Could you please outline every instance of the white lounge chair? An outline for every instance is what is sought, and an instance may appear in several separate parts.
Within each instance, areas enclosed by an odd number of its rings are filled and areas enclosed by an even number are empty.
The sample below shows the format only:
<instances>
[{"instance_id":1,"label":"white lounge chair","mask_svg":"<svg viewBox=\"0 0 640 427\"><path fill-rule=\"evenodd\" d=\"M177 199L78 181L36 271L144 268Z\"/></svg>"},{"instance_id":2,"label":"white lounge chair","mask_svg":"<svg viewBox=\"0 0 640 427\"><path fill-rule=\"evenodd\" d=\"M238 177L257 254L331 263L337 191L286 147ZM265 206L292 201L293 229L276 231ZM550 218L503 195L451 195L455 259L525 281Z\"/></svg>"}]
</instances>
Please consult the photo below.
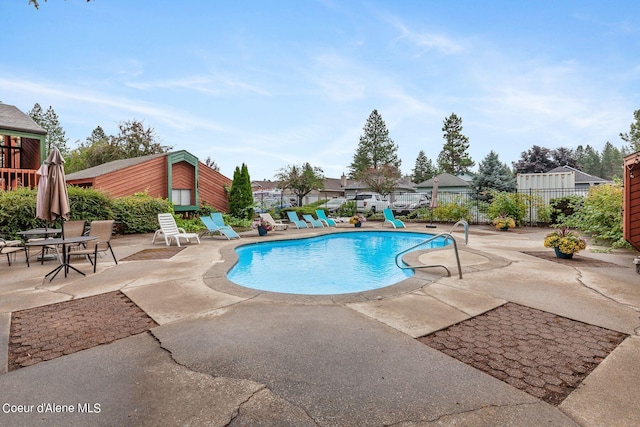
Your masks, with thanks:
<instances>
[{"instance_id":1,"label":"white lounge chair","mask_svg":"<svg viewBox=\"0 0 640 427\"><path fill-rule=\"evenodd\" d=\"M161 228L155 232L152 243L155 243L156 238L161 235L163 236L167 247L171 244L172 239L176 241L177 246L180 246L180 238L184 239L189 243L191 238L195 238L199 244L201 242L197 233L188 233L182 228L178 227L172 214L170 213L162 213L158 215L158 221Z\"/></svg>"},{"instance_id":2,"label":"white lounge chair","mask_svg":"<svg viewBox=\"0 0 640 427\"><path fill-rule=\"evenodd\" d=\"M276 221L273 218L269 213L264 213L259 215L261 218L272 226L273 230L280 231L285 230L288 228L288 224L284 224L281 220Z\"/></svg>"}]
</instances>

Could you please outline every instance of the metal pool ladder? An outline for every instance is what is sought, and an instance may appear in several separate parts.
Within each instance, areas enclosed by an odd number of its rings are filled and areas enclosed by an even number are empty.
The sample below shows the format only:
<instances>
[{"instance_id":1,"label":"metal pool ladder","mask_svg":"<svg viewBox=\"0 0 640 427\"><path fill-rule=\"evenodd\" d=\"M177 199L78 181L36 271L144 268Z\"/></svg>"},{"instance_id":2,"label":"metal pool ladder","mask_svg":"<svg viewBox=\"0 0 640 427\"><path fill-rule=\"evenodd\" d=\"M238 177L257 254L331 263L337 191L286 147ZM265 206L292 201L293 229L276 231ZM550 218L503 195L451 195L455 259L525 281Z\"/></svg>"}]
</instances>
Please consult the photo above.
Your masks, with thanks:
<instances>
[{"instance_id":1,"label":"metal pool ladder","mask_svg":"<svg viewBox=\"0 0 640 427\"><path fill-rule=\"evenodd\" d=\"M413 246L398 253L395 258L395 262L398 267L402 269L415 269L422 268L441 267L445 269L450 277L451 275L450 270L445 266L440 264L434 265L409 266L401 265L399 261L400 257L406 253L433 241L438 238L443 237L446 243L448 239L452 241L457 263L459 278L462 279L462 271L456 241L452 234L453 231L457 226L462 225L464 229L465 246L468 242L468 222L464 220L460 220L454 224L449 231L437 234Z\"/></svg>"}]
</instances>

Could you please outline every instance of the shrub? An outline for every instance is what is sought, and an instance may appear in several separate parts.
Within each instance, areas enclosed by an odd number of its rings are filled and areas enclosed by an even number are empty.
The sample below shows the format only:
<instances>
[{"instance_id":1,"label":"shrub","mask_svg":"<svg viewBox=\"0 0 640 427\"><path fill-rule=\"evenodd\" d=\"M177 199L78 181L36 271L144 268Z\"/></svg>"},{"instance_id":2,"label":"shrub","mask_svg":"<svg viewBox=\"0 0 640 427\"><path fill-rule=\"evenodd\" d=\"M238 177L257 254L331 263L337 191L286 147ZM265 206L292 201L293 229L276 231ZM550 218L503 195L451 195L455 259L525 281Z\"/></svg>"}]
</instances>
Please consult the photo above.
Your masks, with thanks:
<instances>
[{"instance_id":1,"label":"shrub","mask_svg":"<svg viewBox=\"0 0 640 427\"><path fill-rule=\"evenodd\" d=\"M157 214L170 212L173 213L174 209L170 202L166 199L154 198L145 193L139 193L132 196L127 196L118 198L113 201L113 206L114 218L118 224L119 232L126 234L143 233L147 233L152 232L158 229L158 223Z\"/></svg>"},{"instance_id":2,"label":"shrub","mask_svg":"<svg viewBox=\"0 0 640 427\"><path fill-rule=\"evenodd\" d=\"M70 220L84 220L88 223L95 220L114 219L114 214L112 208L112 201L107 195L100 191L90 188L83 188L75 186L69 186L68 191L70 207Z\"/></svg>"},{"instance_id":3,"label":"shrub","mask_svg":"<svg viewBox=\"0 0 640 427\"><path fill-rule=\"evenodd\" d=\"M488 218L494 218L502 216L506 216L514 219L517 225L521 225L525 216L527 209L527 205L525 202L525 198L520 193L494 192L492 200L487 210Z\"/></svg>"},{"instance_id":4,"label":"shrub","mask_svg":"<svg viewBox=\"0 0 640 427\"><path fill-rule=\"evenodd\" d=\"M0 234L6 238L13 239L18 239L19 235L15 234L19 231L40 227L45 225L44 221L35 219L37 190L25 188L19 188L11 191L0 191Z\"/></svg>"},{"instance_id":5,"label":"shrub","mask_svg":"<svg viewBox=\"0 0 640 427\"><path fill-rule=\"evenodd\" d=\"M443 204L439 204L436 208L433 209L433 220L445 222L456 222L461 219L468 221L470 221L471 217L470 210L466 204L462 200L462 196L456 195L455 197Z\"/></svg>"},{"instance_id":6,"label":"shrub","mask_svg":"<svg viewBox=\"0 0 640 427\"><path fill-rule=\"evenodd\" d=\"M580 209L584 200L584 196L578 195L570 195L567 196L551 199L549 203L550 211L550 218L551 224L560 224L564 223L566 217L572 216L576 211Z\"/></svg>"}]
</instances>

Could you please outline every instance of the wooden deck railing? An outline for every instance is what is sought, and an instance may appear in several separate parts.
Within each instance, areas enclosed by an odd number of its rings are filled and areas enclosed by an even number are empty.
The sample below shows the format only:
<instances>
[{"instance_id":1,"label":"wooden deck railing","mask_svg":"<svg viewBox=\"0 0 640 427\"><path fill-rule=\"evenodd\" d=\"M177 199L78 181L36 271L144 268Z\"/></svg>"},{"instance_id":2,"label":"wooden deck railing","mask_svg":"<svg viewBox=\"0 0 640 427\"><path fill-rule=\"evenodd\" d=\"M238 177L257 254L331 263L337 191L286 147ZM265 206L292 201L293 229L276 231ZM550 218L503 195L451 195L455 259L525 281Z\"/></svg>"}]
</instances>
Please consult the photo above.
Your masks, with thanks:
<instances>
[{"instance_id":1,"label":"wooden deck railing","mask_svg":"<svg viewBox=\"0 0 640 427\"><path fill-rule=\"evenodd\" d=\"M37 186L38 178L36 174L36 170L26 169L0 168L0 189L5 190L10 190L22 187L34 188Z\"/></svg>"}]
</instances>

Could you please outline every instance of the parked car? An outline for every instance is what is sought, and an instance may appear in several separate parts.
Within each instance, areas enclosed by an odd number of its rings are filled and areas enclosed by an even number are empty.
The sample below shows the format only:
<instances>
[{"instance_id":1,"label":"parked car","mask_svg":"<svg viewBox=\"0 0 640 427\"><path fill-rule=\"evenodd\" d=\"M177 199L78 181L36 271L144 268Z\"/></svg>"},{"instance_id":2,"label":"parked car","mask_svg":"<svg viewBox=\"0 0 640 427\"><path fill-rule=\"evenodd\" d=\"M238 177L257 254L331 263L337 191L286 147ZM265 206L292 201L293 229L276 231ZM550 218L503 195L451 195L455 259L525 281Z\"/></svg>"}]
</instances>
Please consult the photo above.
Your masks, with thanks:
<instances>
[{"instance_id":1,"label":"parked car","mask_svg":"<svg viewBox=\"0 0 640 427\"><path fill-rule=\"evenodd\" d=\"M423 193L406 193L397 196L395 201L391 205L392 210L397 214L407 214L416 209L422 207L429 207L430 198L427 194Z\"/></svg>"},{"instance_id":2,"label":"parked car","mask_svg":"<svg viewBox=\"0 0 640 427\"><path fill-rule=\"evenodd\" d=\"M346 199L344 198L334 198L329 200L323 205L329 212L333 213L337 211L346 201Z\"/></svg>"},{"instance_id":3,"label":"parked car","mask_svg":"<svg viewBox=\"0 0 640 427\"><path fill-rule=\"evenodd\" d=\"M385 199L378 193L361 193L356 195L354 199L356 203L356 211L359 212L372 211L373 213L380 212L385 209L390 207L389 202Z\"/></svg>"}]
</instances>

